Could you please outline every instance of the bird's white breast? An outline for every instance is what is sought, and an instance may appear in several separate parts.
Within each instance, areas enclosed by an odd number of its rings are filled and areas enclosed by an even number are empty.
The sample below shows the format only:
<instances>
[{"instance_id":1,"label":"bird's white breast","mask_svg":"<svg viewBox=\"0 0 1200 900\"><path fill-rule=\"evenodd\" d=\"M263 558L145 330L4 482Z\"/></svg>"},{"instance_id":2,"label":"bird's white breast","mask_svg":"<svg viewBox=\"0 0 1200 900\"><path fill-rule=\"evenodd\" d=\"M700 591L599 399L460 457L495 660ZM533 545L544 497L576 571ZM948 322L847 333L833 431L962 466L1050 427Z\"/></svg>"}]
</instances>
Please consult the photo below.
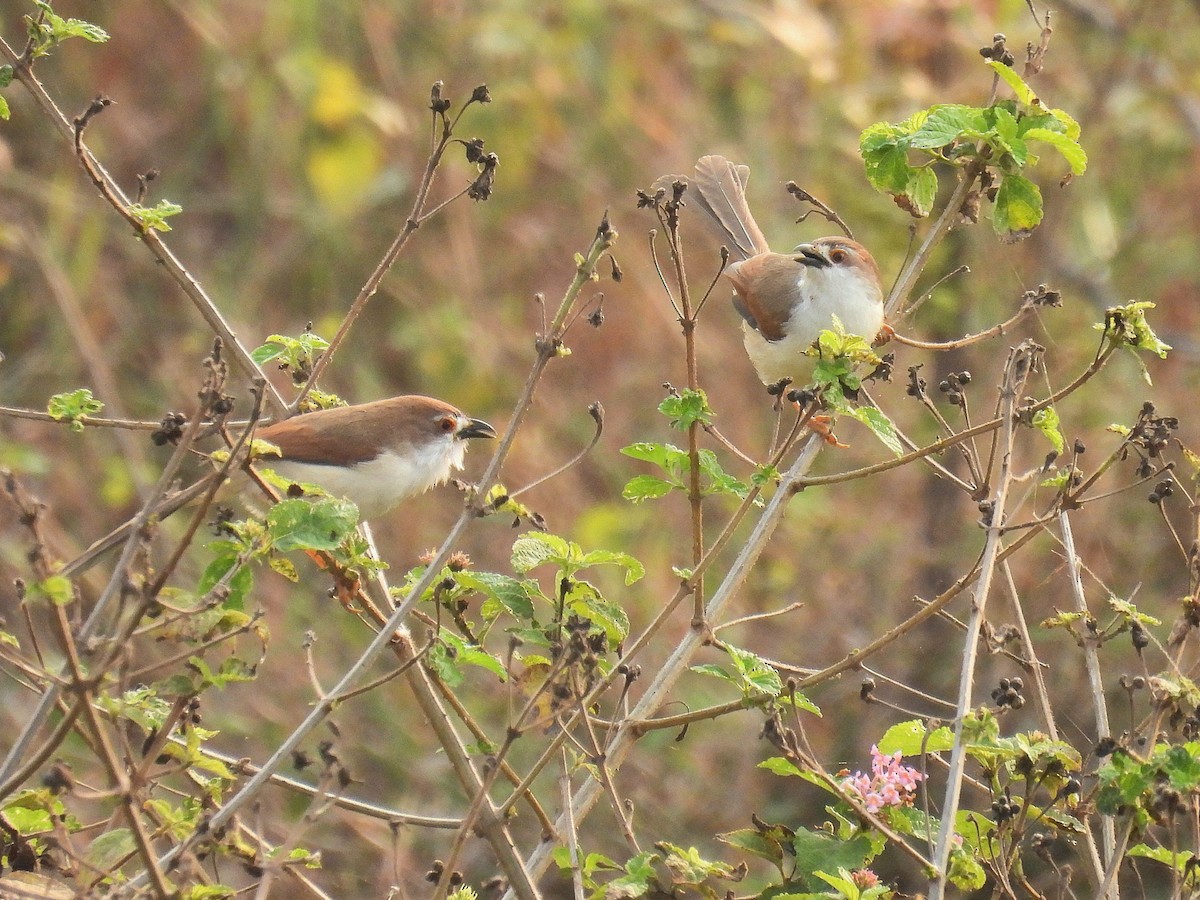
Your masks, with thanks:
<instances>
[{"instance_id":1,"label":"bird's white breast","mask_svg":"<svg viewBox=\"0 0 1200 900\"><path fill-rule=\"evenodd\" d=\"M358 506L361 519L371 519L388 511L404 500L448 479L453 470L462 469L465 449L465 441L448 436L444 441L437 441L423 448L405 447L402 454L389 448L374 459L347 467L306 463L287 460L264 460L262 466L272 468L282 477L296 481L316 484L334 496L349 498Z\"/></svg>"},{"instance_id":2,"label":"bird's white breast","mask_svg":"<svg viewBox=\"0 0 1200 900\"><path fill-rule=\"evenodd\" d=\"M805 352L822 331L833 328L834 315L840 320L846 332L873 340L883 325L883 308L878 287L858 269L835 268L820 270L802 269L798 283L803 300L796 304L784 328L784 338L769 342L756 330L743 323L745 347L761 380L766 384L773 384L785 378L797 379L810 368Z\"/></svg>"}]
</instances>

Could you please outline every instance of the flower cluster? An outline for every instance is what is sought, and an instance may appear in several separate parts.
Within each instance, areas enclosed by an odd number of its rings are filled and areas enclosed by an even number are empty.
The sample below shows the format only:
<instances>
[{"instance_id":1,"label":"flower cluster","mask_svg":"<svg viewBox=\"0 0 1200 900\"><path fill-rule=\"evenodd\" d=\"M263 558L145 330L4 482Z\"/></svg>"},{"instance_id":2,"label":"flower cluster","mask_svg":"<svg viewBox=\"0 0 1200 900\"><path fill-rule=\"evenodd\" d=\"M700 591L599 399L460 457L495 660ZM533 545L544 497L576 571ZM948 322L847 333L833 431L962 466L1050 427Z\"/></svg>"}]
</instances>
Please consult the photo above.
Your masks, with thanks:
<instances>
[{"instance_id":1,"label":"flower cluster","mask_svg":"<svg viewBox=\"0 0 1200 900\"><path fill-rule=\"evenodd\" d=\"M925 775L915 769L901 764L902 754L898 751L893 754L882 754L874 744L871 749L872 760L870 777L860 771L848 776L843 782L843 786L862 801L870 813L876 813L887 807L912 805L918 785Z\"/></svg>"}]
</instances>

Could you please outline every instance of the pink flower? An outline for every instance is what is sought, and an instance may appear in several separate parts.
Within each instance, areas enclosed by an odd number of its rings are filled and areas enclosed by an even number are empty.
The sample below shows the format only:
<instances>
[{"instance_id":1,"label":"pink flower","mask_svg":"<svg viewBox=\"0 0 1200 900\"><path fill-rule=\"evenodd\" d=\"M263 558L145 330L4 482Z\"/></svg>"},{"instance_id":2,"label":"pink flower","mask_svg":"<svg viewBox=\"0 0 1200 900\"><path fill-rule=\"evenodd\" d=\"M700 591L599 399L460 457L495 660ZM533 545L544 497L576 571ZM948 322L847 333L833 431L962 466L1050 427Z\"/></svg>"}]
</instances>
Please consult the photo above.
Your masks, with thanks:
<instances>
[{"instance_id":1,"label":"pink flower","mask_svg":"<svg viewBox=\"0 0 1200 900\"><path fill-rule=\"evenodd\" d=\"M858 888L865 889L873 887L879 884L880 880L876 873L867 868L855 870L851 875L851 879Z\"/></svg>"},{"instance_id":2,"label":"pink flower","mask_svg":"<svg viewBox=\"0 0 1200 900\"><path fill-rule=\"evenodd\" d=\"M874 814L887 807L908 806L913 804L917 788L924 775L916 769L902 764L902 754L898 751L892 754L882 754L874 744L871 749L872 758L870 778L862 772L855 772L843 781L843 787L862 801L868 812Z\"/></svg>"}]
</instances>

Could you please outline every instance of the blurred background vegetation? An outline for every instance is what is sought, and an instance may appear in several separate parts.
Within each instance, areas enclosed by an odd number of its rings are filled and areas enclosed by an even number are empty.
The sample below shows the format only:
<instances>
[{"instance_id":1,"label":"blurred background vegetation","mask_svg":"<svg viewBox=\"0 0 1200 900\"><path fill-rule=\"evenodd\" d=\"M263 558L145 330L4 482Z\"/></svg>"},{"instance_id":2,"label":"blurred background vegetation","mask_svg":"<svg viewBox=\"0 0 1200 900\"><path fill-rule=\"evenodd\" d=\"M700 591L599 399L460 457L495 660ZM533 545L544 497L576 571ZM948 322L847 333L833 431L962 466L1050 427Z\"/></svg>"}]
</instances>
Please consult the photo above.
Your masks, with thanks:
<instances>
[{"instance_id":1,"label":"blurred background vegetation","mask_svg":"<svg viewBox=\"0 0 1200 900\"><path fill-rule=\"evenodd\" d=\"M495 194L486 204L459 200L421 230L361 319L321 386L355 402L411 391L441 396L502 428L528 367L541 314L534 293L559 297L605 209L618 231L622 283L603 282L605 324L568 335L572 356L553 366L503 480L515 489L572 456L592 433L586 405L598 399L607 411L604 440L583 464L524 497L558 532L586 546L629 550L651 573L630 592L610 584L638 627L675 588L671 566L690 562L683 498L632 507L619 492L639 467L616 451L635 440L674 440L656 409L665 382L684 384L683 342L646 250L652 216L636 209L635 191L713 151L751 165L750 200L771 241L783 248L833 230L815 219L794 226L799 210L781 188L791 178L836 208L874 252L889 282L906 256L912 219L865 183L856 147L862 128L940 102L984 104L992 81L977 52L1001 31L1018 52L1039 34L1025 1L577 0L535 3L135 0L113 4L61 1L54 9L98 23L112 35L108 44L68 43L35 70L68 116L102 92L117 102L89 127L88 144L130 191L138 173L160 170L149 195L183 204L168 241L250 346L307 324L328 338L406 216L430 143L429 86L438 79L458 104L486 82L494 102L470 109L459 136L480 136L501 159ZM1198 447L1197 423L1185 416L1197 390L1200 6L1186 0L1083 2L1056 3L1050 52L1034 88L1080 121L1091 164L1085 176L1060 189L1065 167L1049 157L1038 171L1048 216L1029 241L1005 247L986 224L955 230L927 272L923 288L962 263L972 270L943 284L902 332L944 340L1007 318L1024 291L1046 282L1066 299L1021 330L1049 348L1050 384L1061 387L1092 359L1103 307L1138 297L1160 304L1151 319L1175 351L1147 387L1125 357L1060 409L1067 435L1105 453L1107 423L1132 420L1144 399L1181 418L1184 443ZM67 146L14 84L11 121L0 124L0 404L42 408L51 394L87 385L107 404L105 414L155 420L171 408L190 411L212 335L86 179ZM961 574L981 544L973 502L916 468L800 496L737 605L743 615L805 603L789 616L725 633L730 640L805 666L830 662L894 624ZM749 812L794 822L814 798L758 769L760 717L748 715L693 729L682 744L657 734L621 773L646 834L721 854L711 835L747 825ZM167 457L145 437L0 418L0 458L51 507L52 536L65 557L129 515ZM305 629L317 632L319 668L331 676L366 638L312 573L299 588L263 571L254 600L266 607L275 642L256 682L205 713L228 753L259 759L305 712L301 641ZM418 718L401 713L408 696L399 688L338 712L344 756L368 795L401 808L451 814L461 801ZM1079 513L1077 538L1098 579L1167 620L1188 584L1178 551L1141 490ZM440 847L438 835L390 831L383 823L332 814L307 841L325 853L324 884L344 896L418 878ZM773 425L770 403L743 354L737 320L720 287L699 331L701 376L724 434L761 456ZM826 711L812 733L829 769L866 767L868 746L898 714L857 702L859 679L850 676L813 697ZM880 404L917 436L935 432L904 394L904 368L922 362L927 379L970 368L983 414L1013 334L980 349L932 356L897 347L897 382L875 390ZM377 524L383 555L402 570L438 540L460 504L447 487ZM887 656L888 675L944 695L958 668L956 631L944 622L921 629ZM1067 604L1066 583L1048 540L1039 561L1018 572L1031 621ZM17 620L12 578L23 571L24 534L0 506L0 612ZM492 519L473 528L464 547L482 568L504 568L514 532ZM865 430L844 426L850 450L823 455L822 472L855 467L886 454ZM1081 664L1069 640L1050 634L1043 645L1067 698ZM717 272L716 246L694 228L689 268L700 291ZM462 189L474 174L457 152L438 175L437 197ZM0 31L19 47L29 3L3 0ZM701 678L684 683L693 706L728 695ZM5 686L4 730L22 723L20 696ZM1084 750L1095 737L1089 716L1067 725ZM487 448L474 447L467 468L476 471Z\"/></svg>"}]
</instances>

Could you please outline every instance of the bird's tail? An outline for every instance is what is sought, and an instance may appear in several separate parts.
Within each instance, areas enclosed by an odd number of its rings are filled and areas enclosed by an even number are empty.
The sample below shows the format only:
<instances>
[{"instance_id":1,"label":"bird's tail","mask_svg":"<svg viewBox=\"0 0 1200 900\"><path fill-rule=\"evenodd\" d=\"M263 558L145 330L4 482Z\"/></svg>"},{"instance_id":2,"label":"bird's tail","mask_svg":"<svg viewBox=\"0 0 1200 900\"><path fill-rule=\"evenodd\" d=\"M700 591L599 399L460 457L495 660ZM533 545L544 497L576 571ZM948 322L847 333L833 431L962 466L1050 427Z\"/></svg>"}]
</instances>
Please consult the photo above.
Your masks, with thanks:
<instances>
[{"instance_id":1,"label":"bird's tail","mask_svg":"<svg viewBox=\"0 0 1200 900\"><path fill-rule=\"evenodd\" d=\"M726 243L734 259L746 259L769 250L768 243L749 210L745 192L749 171L746 165L736 165L723 156L709 155L699 159L696 165L691 195L696 203L707 214L706 223L718 238Z\"/></svg>"}]
</instances>

